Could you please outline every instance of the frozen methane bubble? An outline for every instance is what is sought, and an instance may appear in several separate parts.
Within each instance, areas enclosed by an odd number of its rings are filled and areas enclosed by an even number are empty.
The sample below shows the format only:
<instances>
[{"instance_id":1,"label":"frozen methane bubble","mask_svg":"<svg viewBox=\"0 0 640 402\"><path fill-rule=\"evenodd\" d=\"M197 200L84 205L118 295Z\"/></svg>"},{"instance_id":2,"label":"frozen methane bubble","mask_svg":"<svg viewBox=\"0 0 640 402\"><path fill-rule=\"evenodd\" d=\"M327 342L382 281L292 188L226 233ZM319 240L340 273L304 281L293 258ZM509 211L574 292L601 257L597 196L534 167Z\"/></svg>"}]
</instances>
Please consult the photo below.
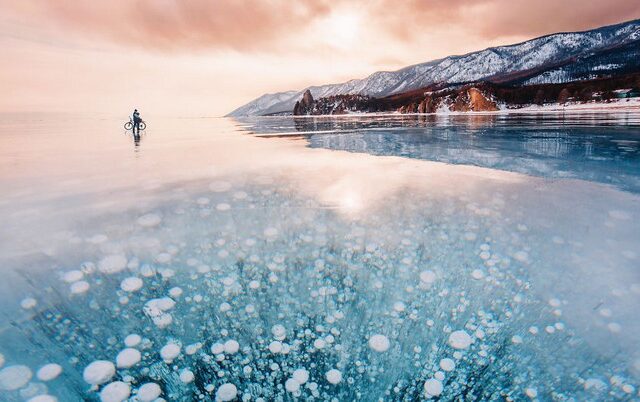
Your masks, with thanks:
<instances>
[{"instance_id":1,"label":"frozen methane bubble","mask_svg":"<svg viewBox=\"0 0 640 402\"><path fill-rule=\"evenodd\" d=\"M436 379L433 378L426 381L425 382L424 387L427 398L439 396L442 392L443 390L443 386L442 382Z\"/></svg>"},{"instance_id":2,"label":"frozen methane bubble","mask_svg":"<svg viewBox=\"0 0 640 402\"><path fill-rule=\"evenodd\" d=\"M212 354L216 355L224 353L224 344L222 344L217 342L213 344L212 345L210 349Z\"/></svg>"},{"instance_id":3,"label":"frozen methane bubble","mask_svg":"<svg viewBox=\"0 0 640 402\"><path fill-rule=\"evenodd\" d=\"M339 370L335 369L330 369L332 370L327 371L326 375L325 375L328 382L335 385L336 384L340 383L342 380L342 374Z\"/></svg>"},{"instance_id":4,"label":"frozen methane bubble","mask_svg":"<svg viewBox=\"0 0 640 402\"><path fill-rule=\"evenodd\" d=\"M36 375L39 380L44 381L50 381L58 377L62 372L62 367L58 364L50 363L43 366L37 371Z\"/></svg>"},{"instance_id":5,"label":"frozen methane bubble","mask_svg":"<svg viewBox=\"0 0 640 402\"><path fill-rule=\"evenodd\" d=\"M484 273L482 270L478 269L474 269L471 274L471 277L472 275L473 279L478 280L482 279L484 277Z\"/></svg>"},{"instance_id":6,"label":"frozen methane bubble","mask_svg":"<svg viewBox=\"0 0 640 402\"><path fill-rule=\"evenodd\" d=\"M227 402L225 401L230 401L236 398L237 394L237 389L235 385L230 383L223 383L218 389L216 393L216 401Z\"/></svg>"},{"instance_id":7,"label":"frozen methane bubble","mask_svg":"<svg viewBox=\"0 0 640 402\"><path fill-rule=\"evenodd\" d=\"M73 294L82 294L87 292L90 288L90 286L88 282L82 280L72 283L70 286L70 292Z\"/></svg>"},{"instance_id":8,"label":"frozen methane bubble","mask_svg":"<svg viewBox=\"0 0 640 402\"><path fill-rule=\"evenodd\" d=\"M100 398L102 402L120 402L124 401L128 399L131 393L130 385L124 382L120 381L115 381L105 386L100 393Z\"/></svg>"},{"instance_id":9,"label":"frozen methane bubble","mask_svg":"<svg viewBox=\"0 0 640 402\"><path fill-rule=\"evenodd\" d=\"M231 207L229 204L225 203L220 203L216 205L216 209L219 211L226 211L232 208Z\"/></svg>"},{"instance_id":10,"label":"frozen methane bubble","mask_svg":"<svg viewBox=\"0 0 640 402\"><path fill-rule=\"evenodd\" d=\"M153 320L154 324L159 328L164 328L171 324L172 320L172 316L165 311L172 309L175 305L175 301L168 297L152 299L146 302L143 308L144 313Z\"/></svg>"},{"instance_id":11,"label":"frozen methane bubble","mask_svg":"<svg viewBox=\"0 0 640 402\"><path fill-rule=\"evenodd\" d=\"M239 344L237 341L233 340L229 340L224 343L224 352L228 354L234 354L238 352L239 348Z\"/></svg>"},{"instance_id":12,"label":"frozen methane bubble","mask_svg":"<svg viewBox=\"0 0 640 402\"><path fill-rule=\"evenodd\" d=\"M107 382L115 375L116 369L113 363L109 361L101 360L96 360L91 363L84 369L83 374L83 378L86 383L93 385L99 385Z\"/></svg>"},{"instance_id":13,"label":"frozen methane bubble","mask_svg":"<svg viewBox=\"0 0 640 402\"><path fill-rule=\"evenodd\" d=\"M141 358L141 353L137 349L131 348L127 348L119 352L116 358L116 364L118 368L129 368L140 362Z\"/></svg>"},{"instance_id":14,"label":"frozen methane bubble","mask_svg":"<svg viewBox=\"0 0 640 402\"><path fill-rule=\"evenodd\" d=\"M453 371L455 368L455 363L452 359L448 358L445 358L440 361L439 365L441 369L447 372Z\"/></svg>"},{"instance_id":15,"label":"frozen methane bubble","mask_svg":"<svg viewBox=\"0 0 640 402\"><path fill-rule=\"evenodd\" d=\"M159 225L161 222L161 217L158 215L153 213L149 213L149 214L142 215L142 216L138 218L137 222L140 226L145 227L153 227Z\"/></svg>"},{"instance_id":16,"label":"frozen methane bubble","mask_svg":"<svg viewBox=\"0 0 640 402\"><path fill-rule=\"evenodd\" d=\"M525 263L528 262L529 257L527 252L525 251L519 251L515 253L514 254L513 256L517 261Z\"/></svg>"},{"instance_id":17,"label":"frozen methane bubble","mask_svg":"<svg viewBox=\"0 0 640 402\"><path fill-rule=\"evenodd\" d=\"M292 378L286 380L285 384L285 388L288 392L293 393L299 391L300 387L300 383L296 380Z\"/></svg>"},{"instance_id":18,"label":"frozen methane bubble","mask_svg":"<svg viewBox=\"0 0 640 402\"><path fill-rule=\"evenodd\" d=\"M627 220L631 219L631 215L628 212L620 210L610 210L608 213L609 217L619 220Z\"/></svg>"},{"instance_id":19,"label":"frozen methane bubble","mask_svg":"<svg viewBox=\"0 0 640 402\"><path fill-rule=\"evenodd\" d=\"M390 341L386 336L379 334L375 334L370 337L368 342L371 349L377 352L384 352L388 350L390 346Z\"/></svg>"},{"instance_id":20,"label":"frozen methane bubble","mask_svg":"<svg viewBox=\"0 0 640 402\"><path fill-rule=\"evenodd\" d=\"M124 340L124 342L125 346L130 347L134 347L140 344L142 340L141 336L137 334L129 334Z\"/></svg>"},{"instance_id":21,"label":"frozen methane bubble","mask_svg":"<svg viewBox=\"0 0 640 402\"><path fill-rule=\"evenodd\" d=\"M122 281L120 286L123 291L130 292L134 292L142 288L143 284L143 280L137 277L129 277L127 278L126 278Z\"/></svg>"},{"instance_id":22,"label":"frozen methane bubble","mask_svg":"<svg viewBox=\"0 0 640 402\"><path fill-rule=\"evenodd\" d=\"M1 352L0 354L0 368L4 365L5 361L4 355Z\"/></svg>"},{"instance_id":23,"label":"frozen methane bubble","mask_svg":"<svg viewBox=\"0 0 640 402\"><path fill-rule=\"evenodd\" d=\"M56 402L59 400L55 397L47 394L42 394L33 397L27 400L27 402Z\"/></svg>"},{"instance_id":24,"label":"frozen methane bubble","mask_svg":"<svg viewBox=\"0 0 640 402\"><path fill-rule=\"evenodd\" d=\"M37 304L37 300L31 297L26 297L28 298L23 299L20 304L22 308L26 310L33 309Z\"/></svg>"},{"instance_id":25,"label":"frozen methane bubble","mask_svg":"<svg viewBox=\"0 0 640 402\"><path fill-rule=\"evenodd\" d=\"M276 354L281 352L283 348L283 344L279 341L273 341L268 345L268 350L269 348L270 352Z\"/></svg>"},{"instance_id":26,"label":"frozen methane bubble","mask_svg":"<svg viewBox=\"0 0 640 402\"><path fill-rule=\"evenodd\" d=\"M142 402L148 402L153 401L161 395L162 391L159 385L155 383L150 382L144 384L139 387L136 395L138 400Z\"/></svg>"},{"instance_id":27,"label":"frozen methane bubble","mask_svg":"<svg viewBox=\"0 0 640 402\"><path fill-rule=\"evenodd\" d=\"M292 378L296 380L299 384L304 384L308 381L309 377L309 372L305 369L301 368L295 370L292 375Z\"/></svg>"},{"instance_id":28,"label":"frozen methane bubble","mask_svg":"<svg viewBox=\"0 0 640 402\"><path fill-rule=\"evenodd\" d=\"M68 271L63 274L63 281L67 283L72 283L80 280L83 278L84 274L82 271L78 270L71 270L73 271Z\"/></svg>"},{"instance_id":29,"label":"frozen methane bubble","mask_svg":"<svg viewBox=\"0 0 640 402\"><path fill-rule=\"evenodd\" d=\"M209 186L210 189L214 192L218 192L220 193L229 191L232 187L230 183L225 181L215 181L217 182L212 182Z\"/></svg>"},{"instance_id":30,"label":"frozen methane bubble","mask_svg":"<svg viewBox=\"0 0 640 402\"><path fill-rule=\"evenodd\" d=\"M169 295L173 298L177 298L181 296L183 292L182 288L178 287L174 287L169 290Z\"/></svg>"},{"instance_id":31,"label":"frozen methane bubble","mask_svg":"<svg viewBox=\"0 0 640 402\"><path fill-rule=\"evenodd\" d=\"M119 254L109 255L110 256L105 257L99 261L98 266L99 271L106 274L111 274L120 272L126 268L127 264L127 258L123 255Z\"/></svg>"},{"instance_id":32,"label":"frozen methane bubble","mask_svg":"<svg viewBox=\"0 0 640 402\"><path fill-rule=\"evenodd\" d=\"M420 281L425 284L429 285L435 282L436 278L436 273L430 270L425 270L420 273Z\"/></svg>"},{"instance_id":33,"label":"frozen methane bubble","mask_svg":"<svg viewBox=\"0 0 640 402\"><path fill-rule=\"evenodd\" d=\"M275 339L281 341L285 339L286 337L286 330L284 326L279 324L277 324L273 326L271 330L273 335Z\"/></svg>"},{"instance_id":34,"label":"frozen methane bubble","mask_svg":"<svg viewBox=\"0 0 640 402\"><path fill-rule=\"evenodd\" d=\"M456 349L466 349L470 346L472 342L472 338L467 332L462 330L458 330L451 333L448 341L450 346Z\"/></svg>"},{"instance_id":35,"label":"frozen methane bubble","mask_svg":"<svg viewBox=\"0 0 640 402\"><path fill-rule=\"evenodd\" d=\"M184 369L180 372L179 377L181 381L182 382L186 384L190 383L195 379L195 375L194 374L191 370L187 369Z\"/></svg>"},{"instance_id":36,"label":"frozen methane bubble","mask_svg":"<svg viewBox=\"0 0 640 402\"><path fill-rule=\"evenodd\" d=\"M1 370L0 371L0 390L5 390L9 391L16 390L23 387L30 381L32 377L32 373L28 366L21 365L11 365L13 366L8 366Z\"/></svg>"},{"instance_id":37,"label":"frozen methane bubble","mask_svg":"<svg viewBox=\"0 0 640 402\"><path fill-rule=\"evenodd\" d=\"M162 358L165 362L171 362L180 354L181 346L178 344L174 342L170 342L161 348L160 353L160 354Z\"/></svg>"}]
</instances>

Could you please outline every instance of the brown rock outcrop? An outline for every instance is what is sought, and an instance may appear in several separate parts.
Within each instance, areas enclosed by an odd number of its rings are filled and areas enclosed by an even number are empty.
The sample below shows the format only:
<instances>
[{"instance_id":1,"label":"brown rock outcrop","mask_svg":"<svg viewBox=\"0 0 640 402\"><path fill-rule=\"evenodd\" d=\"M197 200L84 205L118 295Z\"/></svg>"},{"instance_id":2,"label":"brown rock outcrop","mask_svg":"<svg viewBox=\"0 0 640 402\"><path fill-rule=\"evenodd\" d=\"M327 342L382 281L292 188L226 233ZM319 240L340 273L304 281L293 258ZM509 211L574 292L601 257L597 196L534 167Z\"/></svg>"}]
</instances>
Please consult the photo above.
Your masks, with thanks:
<instances>
[{"instance_id":1,"label":"brown rock outcrop","mask_svg":"<svg viewBox=\"0 0 640 402\"><path fill-rule=\"evenodd\" d=\"M304 93L301 101L297 101L294 107L293 114L296 115L302 115L309 114L313 108L314 100L310 90L307 89Z\"/></svg>"}]
</instances>

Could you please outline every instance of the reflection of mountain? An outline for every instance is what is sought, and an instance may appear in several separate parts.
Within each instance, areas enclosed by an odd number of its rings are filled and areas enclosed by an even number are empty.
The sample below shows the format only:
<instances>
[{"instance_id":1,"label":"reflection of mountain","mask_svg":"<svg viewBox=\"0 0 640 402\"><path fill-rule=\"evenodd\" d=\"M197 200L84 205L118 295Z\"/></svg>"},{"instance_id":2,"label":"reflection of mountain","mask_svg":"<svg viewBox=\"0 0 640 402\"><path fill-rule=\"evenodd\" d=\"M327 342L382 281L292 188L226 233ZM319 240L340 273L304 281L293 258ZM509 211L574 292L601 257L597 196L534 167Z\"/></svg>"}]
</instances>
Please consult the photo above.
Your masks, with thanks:
<instances>
[{"instance_id":1,"label":"reflection of mountain","mask_svg":"<svg viewBox=\"0 0 640 402\"><path fill-rule=\"evenodd\" d=\"M575 178L611 184L635 192L640 192L640 140L637 115L598 114L594 115L526 115L460 115L448 116L426 115L398 115L347 117L279 117L239 119L245 126L259 136L283 136L291 138L306 138L312 147L390 156L398 156L457 164L472 165L553 178Z\"/></svg>"},{"instance_id":2,"label":"reflection of mountain","mask_svg":"<svg viewBox=\"0 0 640 402\"><path fill-rule=\"evenodd\" d=\"M524 127L513 128L490 124L490 126L472 128L431 126L418 129L389 130L313 135L309 137L310 146L315 147L366 153L376 155L400 156L456 164L472 165L553 178L575 178L617 185L636 192L640 191L640 138L630 139L636 133L626 128L595 129L587 127L577 127L566 131L555 128L542 128L528 129Z\"/></svg>"},{"instance_id":3,"label":"reflection of mountain","mask_svg":"<svg viewBox=\"0 0 640 402\"><path fill-rule=\"evenodd\" d=\"M583 32L553 34L510 46L501 46L459 56L453 56L408 67L392 72L377 72L366 78L333 85L314 86L300 90L265 95L231 112L229 116L260 115L286 112L291 113L297 100L301 100L306 89L317 99L338 95L360 95L380 97L405 93L418 89L437 86L441 88L455 85L482 81L497 84L523 85L549 83L562 83L634 72L640 69L639 47L640 39L640 20L625 23Z\"/></svg>"}]
</instances>

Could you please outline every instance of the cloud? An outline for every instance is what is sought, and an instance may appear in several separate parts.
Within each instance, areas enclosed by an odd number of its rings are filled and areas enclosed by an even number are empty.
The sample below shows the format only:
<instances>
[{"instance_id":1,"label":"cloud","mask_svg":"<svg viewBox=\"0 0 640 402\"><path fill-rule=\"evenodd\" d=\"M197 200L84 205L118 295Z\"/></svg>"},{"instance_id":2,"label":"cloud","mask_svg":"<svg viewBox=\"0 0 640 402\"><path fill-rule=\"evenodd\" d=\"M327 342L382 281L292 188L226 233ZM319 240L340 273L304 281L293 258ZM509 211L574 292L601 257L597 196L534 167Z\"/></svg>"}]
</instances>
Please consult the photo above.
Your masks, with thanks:
<instances>
[{"instance_id":1,"label":"cloud","mask_svg":"<svg viewBox=\"0 0 640 402\"><path fill-rule=\"evenodd\" d=\"M559 31L581 30L640 17L640 3L636 0L538 0L534 2L527 0L364 0L357 1L337 0L232 0L226 1L204 0L114 0L107 1L85 0L66 1L52 0L0 0L3 13L24 26L36 27L50 34L101 43L113 43L121 46L166 51L189 51L195 49L232 49L240 51L253 51L281 49L291 46L308 50L320 43L318 35L332 35L330 31L309 33L308 27L345 8L358 10L366 21L368 35L419 44L421 36L435 30L463 31L479 40L510 37L529 37Z\"/></svg>"},{"instance_id":2,"label":"cloud","mask_svg":"<svg viewBox=\"0 0 640 402\"><path fill-rule=\"evenodd\" d=\"M636 0L539 0L535 1L525 0L407 0L401 1L379 0L374 2L371 14L389 33L403 40L409 40L433 29L463 30L482 39L488 40L503 37L532 37L562 31L574 31L591 29L601 26L640 18L640 2Z\"/></svg>"},{"instance_id":3,"label":"cloud","mask_svg":"<svg viewBox=\"0 0 640 402\"><path fill-rule=\"evenodd\" d=\"M120 45L158 50L172 50L202 48L223 48L241 50L258 49L275 41L284 40L293 32L330 11L329 3L322 0L303 0L299 1L279 0L258 1L254 0L213 1L209 0L116 0L106 1L84 0L67 1L49 0L23 0L16 2L9 0L0 0L0 5L13 20L26 26L37 26L41 29L59 35L71 35L78 39L114 43Z\"/></svg>"}]
</instances>

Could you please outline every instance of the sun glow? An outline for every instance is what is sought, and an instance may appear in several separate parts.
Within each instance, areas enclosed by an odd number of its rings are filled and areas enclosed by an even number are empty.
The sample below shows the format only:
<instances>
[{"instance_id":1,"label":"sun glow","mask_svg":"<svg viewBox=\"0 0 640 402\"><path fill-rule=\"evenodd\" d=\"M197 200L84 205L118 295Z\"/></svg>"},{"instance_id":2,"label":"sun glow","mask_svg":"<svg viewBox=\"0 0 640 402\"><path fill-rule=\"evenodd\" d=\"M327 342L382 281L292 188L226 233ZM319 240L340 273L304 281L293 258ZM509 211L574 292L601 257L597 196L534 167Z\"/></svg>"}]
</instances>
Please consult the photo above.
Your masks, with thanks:
<instances>
[{"instance_id":1,"label":"sun glow","mask_svg":"<svg viewBox=\"0 0 640 402\"><path fill-rule=\"evenodd\" d=\"M357 13L350 11L341 11L337 10L319 23L319 28L323 34L326 42L331 46L344 49L352 46L358 41L360 34L361 17Z\"/></svg>"}]
</instances>

